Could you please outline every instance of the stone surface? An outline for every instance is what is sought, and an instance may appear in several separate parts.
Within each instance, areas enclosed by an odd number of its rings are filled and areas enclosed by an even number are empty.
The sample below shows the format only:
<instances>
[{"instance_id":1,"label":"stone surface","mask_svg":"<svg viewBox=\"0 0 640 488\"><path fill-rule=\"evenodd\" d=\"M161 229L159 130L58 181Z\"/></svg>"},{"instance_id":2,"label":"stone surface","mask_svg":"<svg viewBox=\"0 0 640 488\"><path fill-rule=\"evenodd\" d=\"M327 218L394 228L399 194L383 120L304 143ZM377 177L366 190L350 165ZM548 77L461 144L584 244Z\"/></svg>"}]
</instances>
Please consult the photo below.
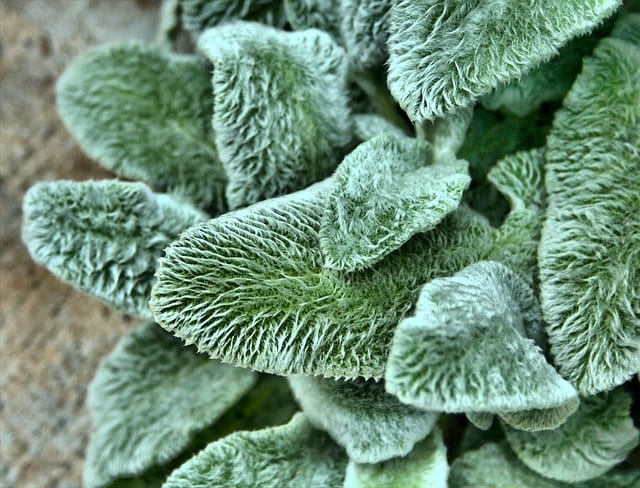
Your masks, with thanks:
<instances>
[{"instance_id":1,"label":"stone surface","mask_svg":"<svg viewBox=\"0 0 640 488\"><path fill-rule=\"evenodd\" d=\"M56 487L71 488L81 486L82 463L89 430L89 422L85 406L86 388L100 360L127 329L135 325L135 320L114 312L97 300L83 295L57 280L45 269L34 264L20 239L21 203L25 191L37 181L59 179L83 180L108 178L112 175L84 156L63 126L55 111L54 87L56 78L73 58L91 46L111 41L132 38L153 39L158 13L156 0L0 0L0 384L0 483L1 487Z\"/></svg>"}]
</instances>

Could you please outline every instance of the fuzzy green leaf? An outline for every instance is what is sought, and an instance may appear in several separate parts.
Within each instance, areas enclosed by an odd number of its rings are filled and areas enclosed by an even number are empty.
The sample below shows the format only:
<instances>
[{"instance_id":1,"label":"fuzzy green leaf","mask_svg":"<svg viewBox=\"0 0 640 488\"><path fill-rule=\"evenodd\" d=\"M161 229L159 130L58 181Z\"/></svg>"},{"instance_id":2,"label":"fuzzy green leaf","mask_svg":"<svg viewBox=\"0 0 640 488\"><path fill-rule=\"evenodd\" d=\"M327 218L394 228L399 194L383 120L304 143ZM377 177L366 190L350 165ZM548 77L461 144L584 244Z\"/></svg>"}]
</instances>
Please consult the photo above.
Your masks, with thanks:
<instances>
[{"instance_id":1,"label":"fuzzy green leaf","mask_svg":"<svg viewBox=\"0 0 640 488\"><path fill-rule=\"evenodd\" d=\"M378 463L394 457L407 455L413 448L415 444L430 433L439 415L435 412L428 412L400 403L397 398L385 392L384 384L370 380L338 381L313 377L290 377L289 382L300 405L312 424L328 432L335 441L346 449L350 459L358 463Z\"/></svg>"},{"instance_id":2,"label":"fuzzy green leaf","mask_svg":"<svg viewBox=\"0 0 640 488\"><path fill-rule=\"evenodd\" d=\"M155 465L160 465L174 458L190 443L196 433L214 422L253 386L257 378L255 373L216 362L196 353L153 323L148 323L127 334L101 365L89 387L88 402L94 428L88 449L84 475L85 484L90 487L103 486L117 478L138 474Z\"/></svg>"},{"instance_id":3,"label":"fuzzy green leaf","mask_svg":"<svg viewBox=\"0 0 640 488\"><path fill-rule=\"evenodd\" d=\"M213 83L215 98L213 124L221 160L230 179L226 194L231 208L237 208L267 198L297 190L327 176L339 162L352 135L347 96L346 81L347 67L345 53L326 33L313 29L290 33L253 23L239 22L206 31L199 40L199 47L214 63Z\"/></svg>"},{"instance_id":4,"label":"fuzzy green leaf","mask_svg":"<svg viewBox=\"0 0 640 488\"><path fill-rule=\"evenodd\" d=\"M463 144L470 124L473 117L473 108L461 108L449 114L437 121L435 127L433 136L434 158L437 161L445 161L453 156L459 151Z\"/></svg>"},{"instance_id":5,"label":"fuzzy green leaf","mask_svg":"<svg viewBox=\"0 0 640 488\"><path fill-rule=\"evenodd\" d=\"M335 41L340 43L341 38L339 30L340 18L339 6L342 0L284 0L284 7L287 19L294 30L310 29L312 28L322 30L332 35Z\"/></svg>"},{"instance_id":6,"label":"fuzzy green leaf","mask_svg":"<svg viewBox=\"0 0 640 488\"><path fill-rule=\"evenodd\" d=\"M210 81L210 67L201 59L191 56L179 56L140 43L130 42L93 49L85 54L65 71L58 81L56 89L58 110L64 122L86 153L107 168L125 177L144 181L157 191L174 193L214 212L220 212L225 208L224 193L226 178L218 157L210 121L213 105Z\"/></svg>"},{"instance_id":7,"label":"fuzzy green leaf","mask_svg":"<svg viewBox=\"0 0 640 488\"><path fill-rule=\"evenodd\" d=\"M446 488L449 469L447 461L446 448L443 442L440 430L436 428L432 434L420 443L405 457L392 459L378 464L359 464L351 460L347 467L344 488Z\"/></svg>"},{"instance_id":8,"label":"fuzzy green leaf","mask_svg":"<svg viewBox=\"0 0 640 488\"><path fill-rule=\"evenodd\" d=\"M546 361L541 351L528 336L537 336L540 326L540 310L532 290L515 273L499 263L481 262L470 266L451 277L433 280L423 287L413 316L400 322L394 336L386 372L386 389L405 403L429 410L452 412L493 412L556 407L575 400L576 393L569 383L562 379Z\"/></svg>"},{"instance_id":9,"label":"fuzzy green leaf","mask_svg":"<svg viewBox=\"0 0 640 488\"><path fill-rule=\"evenodd\" d=\"M569 417L575 413L580 403L578 398L557 407L545 409L535 409L511 412L501 412L500 417L506 424L520 430L527 431L552 430L557 428L565 422Z\"/></svg>"},{"instance_id":10,"label":"fuzzy green leaf","mask_svg":"<svg viewBox=\"0 0 640 488\"><path fill-rule=\"evenodd\" d=\"M293 194L266 201L219 217L187 231L167 249L158 271L158 279L150 302L156 318L165 328L223 361L277 374L298 374L353 378L382 377L395 325L412 307L421 283L440 276L446 276L482 258L492 245L492 229L467 208L460 208L448 216L432 231L417 235L397 251L367 270L345 274L323 270L323 258L319 248L319 229L330 181Z\"/></svg>"},{"instance_id":11,"label":"fuzzy green leaf","mask_svg":"<svg viewBox=\"0 0 640 488\"><path fill-rule=\"evenodd\" d=\"M470 181L467 171L467 162L449 160L440 164L433 164L432 148L428 143L390 134L384 134L360 145L345 158L335 173L333 186L322 221L320 232L320 245L328 268L352 271L370 266L401 246L415 234L433 229L448 214L458 208L463 193Z\"/></svg>"},{"instance_id":12,"label":"fuzzy green leaf","mask_svg":"<svg viewBox=\"0 0 640 488\"><path fill-rule=\"evenodd\" d=\"M389 22L392 0L342 0L340 4L341 31L351 66L360 72L376 71L386 63L388 55L387 42L389 35Z\"/></svg>"},{"instance_id":13,"label":"fuzzy green leaf","mask_svg":"<svg viewBox=\"0 0 640 488\"><path fill-rule=\"evenodd\" d=\"M385 133L389 132L398 137L407 136L402 130L381 116L373 114L357 114L353 116L354 130L355 135L362 141L367 141Z\"/></svg>"},{"instance_id":14,"label":"fuzzy green leaf","mask_svg":"<svg viewBox=\"0 0 640 488\"><path fill-rule=\"evenodd\" d=\"M173 473L164 484L162 488L256 488L338 487L342 485L346 463L346 457L343 451L323 432L313 429L303 414L297 414L287 425L254 432L240 432L232 434L212 444Z\"/></svg>"},{"instance_id":15,"label":"fuzzy green leaf","mask_svg":"<svg viewBox=\"0 0 640 488\"><path fill-rule=\"evenodd\" d=\"M562 46L573 37L590 31L621 4L621 0L572 0L550 1L513 0L508 2L496 0L396 0L391 11L389 75L388 80L391 92L411 119L418 123L441 116L457 108L472 105L477 98L488 93L497 86L520 76L555 55Z\"/></svg>"},{"instance_id":16,"label":"fuzzy green leaf","mask_svg":"<svg viewBox=\"0 0 640 488\"><path fill-rule=\"evenodd\" d=\"M61 181L37 184L27 192L24 201L23 239L35 261L46 266L57 277L85 292L91 294L128 313L151 319L148 303L157 262L164 248L189 226L207 219L205 215L188 204L180 202L167 195L155 194L144 184L108 180L83 182Z\"/></svg>"},{"instance_id":17,"label":"fuzzy green leaf","mask_svg":"<svg viewBox=\"0 0 640 488\"><path fill-rule=\"evenodd\" d=\"M594 51L594 56L585 60L584 67L554 120L554 125L548 140L546 185L549 203L543 228L539 253L542 306L554 360L560 371L581 393L590 394L607 390L626 381L640 369L640 67L640 46L618 39L610 38L602 41Z\"/></svg>"},{"instance_id":18,"label":"fuzzy green leaf","mask_svg":"<svg viewBox=\"0 0 640 488\"><path fill-rule=\"evenodd\" d=\"M583 398L577 412L558 428L550 431L526 432L503 425L507 440L521 461L531 469L548 478L572 483L588 480L601 475L626 458L630 451L638 445L640 436L630 417L631 397L625 390L619 389L601 395Z\"/></svg>"}]
</instances>

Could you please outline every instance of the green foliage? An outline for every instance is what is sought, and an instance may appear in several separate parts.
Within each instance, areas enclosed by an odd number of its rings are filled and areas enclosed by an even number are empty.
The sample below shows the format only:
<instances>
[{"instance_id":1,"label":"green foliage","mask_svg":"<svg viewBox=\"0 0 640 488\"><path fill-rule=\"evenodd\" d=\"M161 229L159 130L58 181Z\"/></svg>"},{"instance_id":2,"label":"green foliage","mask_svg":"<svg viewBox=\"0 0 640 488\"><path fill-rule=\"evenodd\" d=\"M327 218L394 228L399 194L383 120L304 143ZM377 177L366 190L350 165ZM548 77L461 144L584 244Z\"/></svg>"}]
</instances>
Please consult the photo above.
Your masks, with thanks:
<instances>
[{"instance_id":1,"label":"green foliage","mask_svg":"<svg viewBox=\"0 0 640 488\"><path fill-rule=\"evenodd\" d=\"M362 141L366 141L382 134L389 132L398 137L406 136L406 134L399 128L381 116L373 114L357 114L353 116L354 130L355 135Z\"/></svg>"},{"instance_id":2,"label":"green foliage","mask_svg":"<svg viewBox=\"0 0 640 488\"><path fill-rule=\"evenodd\" d=\"M339 29L340 17L339 6L342 0L284 0L284 6L287 19L289 23L295 30L308 29L314 28L322 30L332 35L332 36L339 44L341 39Z\"/></svg>"},{"instance_id":3,"label":"green foliage","mask_svg":"<svg viewBox=\"0 0 640 488\"><path fill-rule=\"evenodd\" d=\"M198 431L213 423L254 385L257 377L255 373L215 362L195 353L154 323L148 323L127 334L99 368L89 388L88 402L94 428L87 454L84 477L86 485L90 487L104 486L117 478L139 474L151 467L171 460L187 447Z\"/></svg>"},{"instance_id":4,"label":"green foliage","mask_svg":"<svg viewBox=\"0 0 640 488\"><path fill-rule=\"evenodd\" d=\"M428 412L400 403L397 398L385 392L384 384L368 380L340 381L310 377L290 377L289 381L294 393L304 412L312 424L328 432L334 440L345 448L351 460L357 463L378 463L394 457L405 456L411 452L415 444L430 433L439 415L435 412Z\"/></svg>"},{"instance_id":5,"label":"green foliage","mask_svg":"<svg viewBox=\"0 0 640 488\"><path fill-rule=\"evenodd\" d=\"M577 397L575 399L554 408L542 409L535 409L511 412L501 412L500 417L506 424L523 431L535 431L555 429L564 423L577 409L580 403Z\"/></svg>"},{"instance_id":6,"label":"green foliage","mask_svg":"<svg viewBox=\"0 0 640 488\"><path fill-rule=\"evenodd\" d=\"M540 350L529 337L538 337L541 319L540 310L532 290L513 272L499 263L482 262L470 266L451 277L433 280L423 287L413 316L400 321L395 333L386 372L386 388L403 402L428 410L451 412L495 412L556 407L575 400L576 392L546 361Z\"/></svg>"},{"instance_id":7,"label":"green foliage","mask_svg":"<svg viewBox=\"0 0 640 488\"><path fill-rule=\"evenodd\" d=\"M466 133L473 117L473 109L469 108L461 108L437 121L434 130L433 138L434 154L435 161L445 161L453 157L459 151L463 144L465 139Z\"/></svg>"},{"instance_id":8,"label":"green foliage","mask_svg":"<svg viewBox=\"0 0 640 488\"><path fill-rule=\"evenodd\" d=\"M623 390L619 389L605 394L583 398L577 412L568 418L566 422L555 430L535 432L526 432L505 426L505 435L510 445L521 461L531 469L546 477L572 483L592 479L603 474L624 459L639 444L639 431L634 427L630 414L631 397Z\"/></svg>"},{"instance_id":9,"label":"green foliage","mask_svg":"<svg viewBox=\"0 0 640 488\"><path fill-rule=\"evenodd\" d=\"M563 0L542 2L537 1L533 7L530 0L518 0L506 2L498 0L398 0L393 3L389 43L390 56L388 81L391 92L411 119L418 123L439 117L459 107L469 106L479 97L488 93L497 86L525 74L541 62L549 59L574 36L589 32L621 4L621 0Z\"/></svg>"},{"instance_id":10,"label":"green foliage","mask_svg":"<svg viewBox=\"0 0 640 488\"><path fill-rule=\"evenodd\" d=\"M584 67L556 116L548 142L546 187L549 201L539 252L542 306L555 362L561 373L586 395L608 390L624 382L640 369L640 218L640 46L615 38L609 38L600 42L592 57L585 60Z\"/></svg>"},{"instance_id":11,"label":"green foliage","mask_svg":"<svg viewBox=\"0 0 640 488\"><path fill-rule=\"evenodd\" d=\"M485 412L480 412L472 411L470 412L466 412L465 414L468 420L472 425L478 429L485 431L489 429L493 425L494 415L493 413Z\"/></svg>"},{"instance_id":12,"label":"green foliage","mask_svg":"<svg viewBox=\"0 0 640 488\"><path fill-rule=\"evenodd\" d=\"M237 208L270 197L297 190L327 176L339 162L352 135L346 92L347 67L345 53L326 33L313 29L291 33L252 23L235 23L206 31L199 39L199 48L214 62L213 87L215 98L213 122L218 150L229 179L226 194L231 208Z\"/></svg>"},{"instance_id":13,"label":"green foliage","mask_svg":"<svg viewBox=\"0 0 640 488\"><path fill-rule=\"evenodd\" d=\"M346 463L346 457L341 449L325 434L312 428L310 424L302 414L298 414L286 425L253 432L237 432L213 443L173 473L164 484L164 488L214 488L219 487L252 488L256 487L267 488L332 487L342 485Z\"/></svg>"},{"instance_id":14,"label":"green foliage","mask_svg":"<svg viewBox=\"0 0 640 488\"><path fill-rule=\"evenodd\" d=\"M226 178L219 160L210 121L213 99L210 84L210 67L202 60L196 57L171 54L160 49L135 42L95 48L86 53L67 69L59 79L56 87L58 110L65 124L87 154L104 166L122 176L147 182L154 190L172 193L216 213L225 209L224 194Z\"/></svg>"},{"instance_id":15,"label":"green foliage","mask_svg":"<svg viewBox=\"0 0 640 488\"><path fill-rule=\"evenodd\" d=\"M405 457L393 459L379 464L359 464L350 459L343 488L446 488L449 469L447 461L446 448L443 442L440 430L436 428L433 433L424 440L416 445L412 452Z\"/></svg>"},{"instance_id":16,"label":"green foliage","mask_svg":"<svg viewBox=\"0 0 640 488\"><path fill-rule=\"evenodd\" d=\"M128 313L151 319L148 302L158 259L163 249L186 228L207 218L196 209L167 195L153 193L145 184L107 180L82 182L62 181L37 184L28 191L24 200L23 238L34 260L44 265L60 279Z\"/></svg>"},{"instance_id":17,"label":"green foliage","mask_svg":"<svg viewBox=\"0 0 640 488\"><path fill-rule=\"evenodd\" d=\"M320 245L328 268L351 271L370 266L397 249L415 234L432 230L448 214L458 208L463 192L469 183L466 162L453 160L434 164L432 149L428 143L390 134L384 134L360 145L345 158L335 173L320 231Z\"/></svg>"},{"instance_id":18,"label":"green foliage","mask_svg":"<svg viewBox=\"0 0 640 488\"><path fill-rule=\"evenodd\" d=\"M616 23L610 34L613 37L631 42L636 45L640 45L640 13L628 13L630 14L623 15Z\"/></svg>"},{"instance_id":19,"label":"green foliage","mask_svg":"<svg viewBox=\"0 0 640 488\"><path fill-rule=\"evenodd\" d=\"M392 0L340 0L341 31L351 66L357 71L366 72L378 69L386 63L388 55L387 44L389 33L389 22Z\"/></svg>"}]
</instances>

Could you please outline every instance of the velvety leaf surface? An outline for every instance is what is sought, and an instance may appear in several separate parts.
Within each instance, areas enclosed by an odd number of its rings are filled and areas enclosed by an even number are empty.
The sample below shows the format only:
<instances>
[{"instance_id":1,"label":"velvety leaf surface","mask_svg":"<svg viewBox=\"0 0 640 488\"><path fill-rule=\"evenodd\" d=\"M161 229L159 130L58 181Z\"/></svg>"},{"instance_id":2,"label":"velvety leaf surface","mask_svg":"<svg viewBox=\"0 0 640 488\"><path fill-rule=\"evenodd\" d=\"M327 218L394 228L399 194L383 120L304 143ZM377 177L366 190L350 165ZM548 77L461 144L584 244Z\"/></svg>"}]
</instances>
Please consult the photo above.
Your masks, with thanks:
<instances>
[{"instance_id":1,"label":"velvety leaf surface","mask_svg":"<svg viewBox=\"0 0 640 488\"><path fill-rule=\"evenodd\" d=\"M216 213L225 209L224 194L226 177L219 161L210 120L213 108L210 80L211 69L204 60L191 56L178 56L155 47L133 42L101 47L88 51L66 70L59 79L56 87L58 110L65 124L87 154L109 169L127 178L142 180L157 191L174 193Z\"/></svg>"},{"instance_id":2,"label":"velvety leaf surface","mask_svg":"<svg viewBox=\"0 0 640 488\"><path fill-rule=\"evenodd\" d=\"M373 114L357 114L353 116L354 130L355 135L362 141L366 141L382 134L389 132L398 137L407 136L401 129L381 116Z\"/></svg>"},{"instance_id":3,"label":"velvety leaf surface","mask_svg":"<svg viewBox=\"0 0 640 488\"><path fill-rule=\"evenodd\" d=\"M472 105L477 98L488 93L497 86L525 74L541 62L550 59L571 38L590 31L621 4L621 0L578 0L544 1L517 0L507 2L500 0L396 0L391 11L389 75L388 82L393 95L414 122L432 120L457 108Z\"/></svg>"},{"instance_id":4,"label":"velvety leaf surface","mask_svg":"<svg viewBox=\"0 0 640 488\"><path fill-rule=\"evenodd\" d=\"M446 488L449 469L447 461L446 448L443 442L440 430L436 428L431 435L417 445L409 454L404 457L392 459L378 464L359 464L350 459L347 469L344 488Z\"/></svg>"},{"instance_id":5,"label":"velvety leaf surface","mask_svg":"<svg viewBox=\"0 0 640 488\"><path fill-rule=\"evenodd\" d=\"M434 155L435 161L445 161L455 155L463 145L468 128L473 117L473 108L460 108L437 121L435 127L433 137Z\"/></svg>"},{"instance_id":6,"label":"velvety leaf surface","mask_svg":"<svg viewBox=\"0 0 640 488\"><path fill-rule=\"evenodd\" d=\"M341 36L339 31L340 19L340 14L339 7L342 0L284 0L284 7L287 19L294 30L310 29L312 28L322 30L332 35L336 42L341 43Z\"/></svg>"},{"instance_id":7,"label":"velvety leaf surface","mask_svg":"<svg viewBox=\"0 0 640 488\"><path fill-rule=\"evenodd\" d=\"M594 51L594 56L585 60L584 67L554 120L554 125L548 140L546 185L549 203L539 251L542 308L547 322L552 354L561 373L585 395L607 390L624 382L640 369L640 58L640 46L618 39L610 38L602 41Z\"/></svg>"},{"instance_id":8,"label":"velvety leaf surface","mask_svg":"<svg viewBox=\"0 0 640 488\"><path fill-rule=\"evenodd\" d=\"M634 426L630 415L631 397L625 390L618 389L611 392L589 397L583 397L579 409L565 423L555 430L535 432L526 432L503 425L508 442L522 462L531 469L546 477L572 483L588 480L601 475L626 458L630 451L639 444L639 431Z\"/></svg>"},{"instance_id":9,"label":"velvety leaf surface","mask_svg":"<svg viewBox=\"0 0 640 488\"><path fill-rule=\"evenodd\" d=\"M439 414L435 412L428 412L400 403L396 397L387 393L383 383L370 380L339 381L314 377L290 377L289 382L299 403L308 419L317 427L327 431L334 440L345 448L351 460L358 463L378 463L394 457L407 455L413 448L415 444L430 433Z\"/></svg>"},{"instance_id":10,"label":"velvety leaf surface","mask_svg":"<svg viewBox=\"0 0 640 488\"><path fill-rule=\"evenodd\" d=\"M325 433L314 429L302 414L298 414L286 425L253 432L236 432L212 444L173 473L164 484L163 488L255 488L338 487L342 485L347 458L344 453Z\"/></svg>"},{"instance_id":11,"label":"velvety leaf surface","mask_svg":"<svg viewBox=\"0 0 640 488\"><path fill-rule=\"evenodd\" d=\"M344 51L326 33L313 29L296 32L284 32L259 24L238 22L206 31L199 40L199 48L214 62L213 87L215 102L213 120L218 150L229 179L226 194L231 208L237 208L267 198L300 189L327 176L339 162L352 135L346 88L347 63Z\"/></svg>"},{"instance_id":12,"label":"velvety leaf surface","mask_svg":"<svg viewBox=\"0 0 640 488\"><path fill-rule=\"evenodd\" d=\"M375 70L384 65L388 57L387 42L389 35L389 20L392 0L341 0L340 5L341 31L351 66L355 69L363 72Z\"/></svg>"},{"instance_id":13,"label":"velvety leaf surface","mask_svg":"<svg viewBox=\"0 0 640 488\"><path fill-rule=\"evenodd\" d=\"M189 226L207 219L205 215L190 205L163 194L155 194L144 184L108 180L83 182L61 181L35 184L25 195L24 206L23 239L33 259L38 263L46 266L55 276L85 292L94 295L120 310L143 317L152 318L147 303L149 299L157 262L164 248Z\"/></svg>"},{"instance_id":14,"label":"velvety leaf surface","mask_svg":"<svg viewBox=\"0 0 640 488\"><path fill-rule=\"evenodd\" d=\"M323 270L323 258L318 247L320 222L330 181L297 193L270 200L219 217L186 232L168 248L160 266L151 304L156 318L165 328L222 361L280 374L302 374L352 378L381 377L396 323L412 308L421 284L436 277L449 275L482 258L492 245L492 229L467 208L460 208L448 216L432 231L418 235L378 264L366 270L345 274Z\"/></svg>"},{"instance_id":15,"label":"velvety leaf surface","mask_svg":"<svg viewBox=\"0 0 640 488\"><path fill-rule=\"evenodd\" d=\"M396 329L386 371L386 389L405 403L429 410L452 412L493 412L556 407L575 399L577 393L546 361L541 351L529 337L528 330L537 335L541 318L540 310L532 290L513 272L501 264L493 262L482 262L470 266L451 277L433 280L423 287L413 316L402 320Z\"/></svg>"},{"instance_id":16,"label":"velvety leaf surface","mask_svg":"<svg viewBox=\"0 0 640 488\"><path fill-rule=\"evenodd\" d=\"M525 431L535 431L556 429L566 421L577 409L580 403L578 398L574 399L554 408L542 409L535 409L500 413L500 418L507 424L517 429Z\"/></svg>"},{"instance_id":17,"label":"velvety leaf surface","mask_svg":"<svg viewBox=\"0 0 640 488\"><path fill-rule=\"evenodd\" d=\"M465 161L450 160L434 165L432 148L428 143L390 134L384 134L360 145L344 159L334 174L333 183L320 231L320 245L328 268L350 271L370 266L398 248L417 233L430 231L448 214L459 206L462 194L470 182Z\"/></svg>"},{"instance_id":18,"label":"velvety leaf surface","mask_svg":"<svg viewBox=\"0 0 640 488\"><path fill-rule=\"evenodd\" d=\"M257 375L250 371L222 364L195 353L154 323L148 323L127 334L101 365L89 387L88 402L94 428L89 444L84 476L87 487L102 486L119 477L141 473L151 466L162 464L174 458L189 444L198 431L213 423L239 400L255 383Z\"/></svg>"}]
</instances>

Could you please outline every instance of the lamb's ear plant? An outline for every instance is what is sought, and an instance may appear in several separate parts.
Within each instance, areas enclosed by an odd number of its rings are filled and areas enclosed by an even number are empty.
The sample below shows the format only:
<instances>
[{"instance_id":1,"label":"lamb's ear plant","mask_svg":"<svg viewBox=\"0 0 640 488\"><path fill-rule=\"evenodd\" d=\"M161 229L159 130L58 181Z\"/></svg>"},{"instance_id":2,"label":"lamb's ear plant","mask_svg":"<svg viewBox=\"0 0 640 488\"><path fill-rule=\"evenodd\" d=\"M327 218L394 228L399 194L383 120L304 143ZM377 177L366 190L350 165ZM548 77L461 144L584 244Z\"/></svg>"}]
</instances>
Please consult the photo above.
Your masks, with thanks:
<instances>
[{"instance_id":1,"label":"lamb's ear plant","mask_svg":"<svg viewBox=\"0 0 640 488\"><path fill-rule=\"evenodd\" d=\"M158 45L132 42L99 47L80 57L61 77L56 88L62 120L88 155L126 180L37 183L25 196L23 236L33 257L65 282L147 322L130 330L101 364L88 391L93 426L84 473L86 487L368 487L633 487L640 483L637 459L640 347L640 17L633 3L616 0L463 0L167 0ZM198 52L171 53L174 32L188 31Z\"/></svg>"}]
</instances>

